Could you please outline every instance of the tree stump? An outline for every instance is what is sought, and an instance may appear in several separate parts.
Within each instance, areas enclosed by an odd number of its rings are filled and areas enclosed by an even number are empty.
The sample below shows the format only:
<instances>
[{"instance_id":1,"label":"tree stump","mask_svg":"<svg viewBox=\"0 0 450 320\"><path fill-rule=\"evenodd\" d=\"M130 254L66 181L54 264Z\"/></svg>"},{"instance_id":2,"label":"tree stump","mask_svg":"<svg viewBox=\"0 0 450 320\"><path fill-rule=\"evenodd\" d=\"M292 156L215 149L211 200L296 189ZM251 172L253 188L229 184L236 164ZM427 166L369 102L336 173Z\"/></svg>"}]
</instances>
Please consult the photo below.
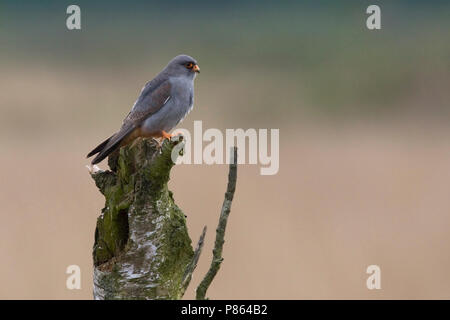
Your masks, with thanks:
<instances>
[{"instance_id":1,"label":"tree stump","mask_svg":"<svg viewBox=\"0 0 450 320\"><path fill-rule=\"evenodd\" d=\"M98 171L91 174L98 188L105 197L105 206L97 220L93 252L94 268L94 299L181 299L186 288L186 272L193 264L194 252L187 230L185 216L174 201L172 192L168 190L170 171L174 164L171 156L175 146L183 140L181 136L180 139L166 140L160 148L155 140L138 138L130 145L122 147L116 154L110 157L108 161L111 171Z\"/></svg>"}]
</instances>

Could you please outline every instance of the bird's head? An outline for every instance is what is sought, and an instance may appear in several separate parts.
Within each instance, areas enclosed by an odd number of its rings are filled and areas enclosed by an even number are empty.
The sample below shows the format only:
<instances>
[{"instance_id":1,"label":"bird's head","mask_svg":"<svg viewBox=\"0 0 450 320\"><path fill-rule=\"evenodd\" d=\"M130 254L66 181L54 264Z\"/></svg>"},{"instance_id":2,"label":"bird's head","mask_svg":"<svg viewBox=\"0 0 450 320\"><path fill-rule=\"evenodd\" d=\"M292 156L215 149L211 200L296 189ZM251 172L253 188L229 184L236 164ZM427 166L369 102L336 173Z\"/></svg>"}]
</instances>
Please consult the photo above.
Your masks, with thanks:
<instances>
[{"instance_id":1,"label":"bird's head","mask_svg":"<svg viewBox=\"0 0 450 320\"><path fill-rule=\"evenodd\" d=\"M187 55L178 55L169 62L165 69L167 73L171 76L186 76L189 78L194 79L197 73L200 73L200 69L195 59Z\"/></svg>"}]
</instances>

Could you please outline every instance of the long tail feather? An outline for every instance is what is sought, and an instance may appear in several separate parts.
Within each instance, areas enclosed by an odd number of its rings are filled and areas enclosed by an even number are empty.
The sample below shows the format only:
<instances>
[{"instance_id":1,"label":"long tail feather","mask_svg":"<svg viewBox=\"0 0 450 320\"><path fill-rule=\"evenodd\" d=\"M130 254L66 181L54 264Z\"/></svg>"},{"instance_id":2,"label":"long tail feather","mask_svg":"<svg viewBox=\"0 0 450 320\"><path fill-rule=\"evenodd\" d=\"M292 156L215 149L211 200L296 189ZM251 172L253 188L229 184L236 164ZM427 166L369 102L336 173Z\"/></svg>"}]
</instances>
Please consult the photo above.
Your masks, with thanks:
<instances>
[{"instance_id":1,"label":"long tail feather","mask_svg":"<svg viewBox=\"0 0 450 320\"><path fill-rule=\"evenodd\" d=\"M114 148L116 145L115 146L102 151L92 160L91 164L94 165L100 162L104 159L116 149ZM118 144L120 142L119 140Z\"/></svg>"},{"instance_id":2,"label":"long tail feather","mask_svg":"<svg viewBox=\"0 0 450 320\"><path fill-rule=\"evenodd\" d=\"M134 126L130 126L128 127L124 127L117 133L110 138L107 142L101 149L97 155L92 161L91 164L96 164L103 160L117 148L125 137L127 137L135 128Z\"/></svg>"},{"instance_id":3,"label":"long tail feather","mask_svg":"<svg viewBox=\"0 0 450 320\"><path fill-rule=\"evenodd\" d=\"M107 144L111 139L114 136L111 136L96 147L91 151L88 153L87 158L88 158L102 151Z\"/></svg>"}]
</instances>

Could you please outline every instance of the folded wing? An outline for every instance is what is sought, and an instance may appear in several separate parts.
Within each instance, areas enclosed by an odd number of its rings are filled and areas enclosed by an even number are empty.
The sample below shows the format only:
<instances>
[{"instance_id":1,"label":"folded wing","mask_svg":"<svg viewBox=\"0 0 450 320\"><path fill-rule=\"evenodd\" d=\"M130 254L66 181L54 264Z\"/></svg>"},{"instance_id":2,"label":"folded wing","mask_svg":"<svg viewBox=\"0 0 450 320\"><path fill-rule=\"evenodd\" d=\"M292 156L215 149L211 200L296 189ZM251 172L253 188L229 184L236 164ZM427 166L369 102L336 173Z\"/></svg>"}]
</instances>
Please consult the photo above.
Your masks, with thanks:
<instances>
[{"instance_id":1,"label":"folded wing","mask_svg":"<svg viewBox=\"0 0 450 320\"><path fill-rule=\"evenodd\" d=\"M132 109L123 122L121 129L119 131L92 150L87 157L90 157L96 154L98 155L92 160L92 165L100 162L115 150L125 138L129 135L136 129L140 127L144 120L145 120L164 106L170 98L171 86L170 81L165 81L156 86L155 87L153 81L147 84Z\"/></svg>"}]
</instances>

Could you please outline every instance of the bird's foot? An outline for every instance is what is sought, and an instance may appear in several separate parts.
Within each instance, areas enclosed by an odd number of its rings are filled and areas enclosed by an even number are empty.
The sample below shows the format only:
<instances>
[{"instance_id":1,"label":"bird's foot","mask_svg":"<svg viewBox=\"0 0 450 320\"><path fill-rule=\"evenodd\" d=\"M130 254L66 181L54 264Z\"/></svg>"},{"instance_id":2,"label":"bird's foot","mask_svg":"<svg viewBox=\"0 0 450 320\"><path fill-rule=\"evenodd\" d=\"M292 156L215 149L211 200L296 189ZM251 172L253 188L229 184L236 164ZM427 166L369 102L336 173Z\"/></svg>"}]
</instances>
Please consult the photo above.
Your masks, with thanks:
<instances>
[{"instance_id":1,"label":"bird's foot","mask_svg":"<svg viewBox=\"0 0 450 320\"><path fill-rule=\"evenodd\" d=\"M171 134L166 132L163 130L161 132L161 136L163 137L162 142L164 139L168 139L170 140L174 135Z\"/></svg>"},{"instance_id":2,"label":"bird's foot","mask_svg":"<svg viewBox=\"0 0 450 320\"><path fill-rule=\"evenodd\" d=\"M182 133L181 132L174 134L167 133L166 131L162 130L160 133L159 139L154 139L157 141L159 148L161 154L161 152L162 146L165 139L171 140L174 136L175 137L182 135Z\"/></svg>"},{"instance_id":3,"label":"bird's foot","mask_svg":"<svg viewBox=\"0 0 450 320\"><path fill-rule=\"evenodd\" d=\"M173 138L174 137L182 135L182 132L178 132L174 134L172 134L168 133L163 130L161 132L161 137L165 139L169 139L169 140Z\"/></svg>"}]
</instances>

